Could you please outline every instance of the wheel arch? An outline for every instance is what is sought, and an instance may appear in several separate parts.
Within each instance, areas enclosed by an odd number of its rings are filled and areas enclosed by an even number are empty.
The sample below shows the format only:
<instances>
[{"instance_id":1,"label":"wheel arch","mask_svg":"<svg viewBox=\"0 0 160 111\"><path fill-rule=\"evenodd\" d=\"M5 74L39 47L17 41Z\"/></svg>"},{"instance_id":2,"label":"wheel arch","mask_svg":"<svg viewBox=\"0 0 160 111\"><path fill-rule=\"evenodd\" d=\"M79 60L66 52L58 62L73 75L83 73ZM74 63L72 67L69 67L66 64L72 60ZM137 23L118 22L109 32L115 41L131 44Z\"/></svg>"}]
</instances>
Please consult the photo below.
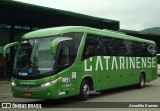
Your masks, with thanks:
<instances>
[{"instance_id":1,"label":"wheel arch","mask_svg":"<svg viewBox=\"0 0 160 111\"><path fill-rule=\"evenodd\" d=\"M145 71L141 71L139 78L142 74L144 76L145 82L147 80Z\"/></svg>"},{"instance_id":2,"label":"wheel arch","mask_svg":"<svg viewBox=\"0 0 160 111\"><path fill-rule=\"evenodd\" d=\"M94 91L94 83L93 79L91 75L84 75L80 80L78 83L79 83L78 86L78 92L80 92L80 88L82 81L86 79L88 81L91 86L90 86L92 91L93 89Z\"/></svg>"}]
</instances>

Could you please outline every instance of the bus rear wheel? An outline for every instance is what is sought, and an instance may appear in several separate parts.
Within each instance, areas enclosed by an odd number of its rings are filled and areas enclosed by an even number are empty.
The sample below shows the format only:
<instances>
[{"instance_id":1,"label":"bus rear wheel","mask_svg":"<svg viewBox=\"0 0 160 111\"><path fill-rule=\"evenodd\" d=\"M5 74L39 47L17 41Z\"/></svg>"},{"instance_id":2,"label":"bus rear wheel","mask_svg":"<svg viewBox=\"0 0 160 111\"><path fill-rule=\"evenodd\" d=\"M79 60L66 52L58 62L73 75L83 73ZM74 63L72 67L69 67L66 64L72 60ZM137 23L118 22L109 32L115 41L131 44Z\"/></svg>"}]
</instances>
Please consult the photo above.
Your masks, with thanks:
<instances>
[{"instance_id":1,"label":"bus rear wheel","mask_svg":"<svg viewBox=\"0 0 160 111\"><path fill-rule=\"evenodd\" d=\"M84 79L81 84L80 90L79 99L82 101L84 101L88 99L90 94L90 86L87 80Z\"/></svg>"},{"instance_id":2,"label":"bus rear wheel","mask_svg":"<svg viewBox=\"0 0 160 111\"><path fill-rule=\"evenodd\" d=\"M145 84L145 78L144 74L142 74L140 76L139 83L138 86L137 84L138 88L144 88Z\"/></svg>"}]
</instances>

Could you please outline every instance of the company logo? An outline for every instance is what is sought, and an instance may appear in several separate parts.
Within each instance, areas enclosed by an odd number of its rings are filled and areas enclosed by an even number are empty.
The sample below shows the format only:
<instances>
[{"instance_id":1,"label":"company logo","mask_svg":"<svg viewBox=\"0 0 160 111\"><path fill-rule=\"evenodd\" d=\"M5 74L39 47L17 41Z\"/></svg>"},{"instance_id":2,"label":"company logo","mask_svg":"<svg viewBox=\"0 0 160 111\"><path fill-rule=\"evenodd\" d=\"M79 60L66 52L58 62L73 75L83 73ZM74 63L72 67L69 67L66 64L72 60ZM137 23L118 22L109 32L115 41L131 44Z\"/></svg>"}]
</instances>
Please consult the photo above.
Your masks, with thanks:
<instances>
[{"instance_id":1,"label":"company logo","mask_svg":"<svg viewBox=\"0 0 160 111\"><path fill-rule=\"evenodd\" d=\"M33 82L20 82L21 85L35 85L37 83Z\"/></svg>"},{"instance_id":2,"label":"company logo","mask_svg":"<svg viewBox=\"0 0 160 111\"><path fill-rule=\"evenodd\" d=\"M102 70L100 71L116 70L130 69L141 68L152 68L156 67L156 58L154 57L120 57L122 56L118 57L114 56L113 57L109 56L99 56L95 57L92 58L91 56L89 59L84 60L84 70L87 71L97 71Z\"/></svg>"},{"instance_id":3,"label":"company logo","mask_svg":"<svg viewBox=\"0 0 160 111\"><path fill-rule=\"evenodd\" d=\"M154 46L150 45L149 45L147 49L148 50L148 54L149 53L153 56L156 52L156 50Z\"/></svg>"}]
</instances>

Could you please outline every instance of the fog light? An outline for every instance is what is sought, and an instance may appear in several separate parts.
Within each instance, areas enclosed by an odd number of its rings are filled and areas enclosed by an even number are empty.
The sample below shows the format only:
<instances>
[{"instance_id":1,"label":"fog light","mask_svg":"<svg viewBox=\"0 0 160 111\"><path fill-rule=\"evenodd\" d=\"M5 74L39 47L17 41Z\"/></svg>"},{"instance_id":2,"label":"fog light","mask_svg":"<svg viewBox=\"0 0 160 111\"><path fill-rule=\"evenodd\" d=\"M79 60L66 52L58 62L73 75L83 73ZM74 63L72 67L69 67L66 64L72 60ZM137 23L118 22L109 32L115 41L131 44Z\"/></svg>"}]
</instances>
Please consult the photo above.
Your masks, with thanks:
<instances>
[{"instance_id":1,"label":"fog light","mask_svg":"<svg viewBox=\"0 0 160 111\"><path fill-rule=\"evenodd\" d=\"M51 93L51 92L50 90L47 94L48 97Z\"/></svg>"}]
</instances>

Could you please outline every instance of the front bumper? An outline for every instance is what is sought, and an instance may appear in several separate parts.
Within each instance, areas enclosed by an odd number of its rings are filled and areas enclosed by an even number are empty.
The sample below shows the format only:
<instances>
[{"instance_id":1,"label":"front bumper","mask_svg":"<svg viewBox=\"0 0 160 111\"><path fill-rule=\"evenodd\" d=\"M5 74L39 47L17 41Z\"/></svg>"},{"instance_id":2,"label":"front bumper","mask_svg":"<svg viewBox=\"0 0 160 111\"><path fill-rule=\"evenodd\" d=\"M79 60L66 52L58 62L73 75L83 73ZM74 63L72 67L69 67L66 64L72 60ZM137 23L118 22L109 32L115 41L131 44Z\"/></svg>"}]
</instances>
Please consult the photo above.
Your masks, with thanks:
<instances>
[{"instance_id":1,"label":"front bumper","mask_svg":"<svg viewBox=\"0 0 160 111\"><path fill-rule=\"evenodd\" d=\"M35 88L30 88L30 86L28 86L21 88L16 86L12 86L11 88L12 90L12 94L14 97L27 98L42 99L57 99L58 97L57 89L56 85L52 85L44 88L37 88L33 89Z\"/></svg>"}]
</instances>

